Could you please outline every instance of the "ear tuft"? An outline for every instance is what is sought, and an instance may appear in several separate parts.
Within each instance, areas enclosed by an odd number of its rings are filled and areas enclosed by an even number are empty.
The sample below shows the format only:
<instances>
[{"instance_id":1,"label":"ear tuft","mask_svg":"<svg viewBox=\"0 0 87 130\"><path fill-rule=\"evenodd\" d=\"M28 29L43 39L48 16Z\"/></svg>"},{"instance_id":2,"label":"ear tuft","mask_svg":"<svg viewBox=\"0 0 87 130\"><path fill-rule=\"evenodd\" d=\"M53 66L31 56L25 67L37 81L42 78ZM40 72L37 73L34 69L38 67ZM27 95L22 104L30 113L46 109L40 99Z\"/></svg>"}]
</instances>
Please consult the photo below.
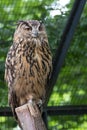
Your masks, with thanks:
<instances>
[{"instance_id":1,"label":"ear tuft","mask_svg":"<svg viewBox=\"0 0 87 130\"><path fill-rule=\"evenodd\" d=\"M26 22L22 20L18 21L16 24L18 27L20 24Z\"/></svg>"}]
</instances>

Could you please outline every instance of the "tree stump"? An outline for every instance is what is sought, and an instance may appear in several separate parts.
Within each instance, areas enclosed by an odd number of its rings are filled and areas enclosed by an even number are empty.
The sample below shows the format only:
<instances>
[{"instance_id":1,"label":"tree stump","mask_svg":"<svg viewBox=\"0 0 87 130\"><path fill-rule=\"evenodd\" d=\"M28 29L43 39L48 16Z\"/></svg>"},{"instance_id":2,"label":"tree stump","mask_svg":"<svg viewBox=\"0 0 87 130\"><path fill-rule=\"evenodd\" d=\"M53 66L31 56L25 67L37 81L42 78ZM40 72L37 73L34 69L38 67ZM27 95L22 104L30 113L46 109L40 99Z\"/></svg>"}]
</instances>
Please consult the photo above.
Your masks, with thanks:
<instances>
[{"instance_id":1,"label":"tree stump","mask_svg":"<svg viewBox=\"0 0 87 130\"><path fill-rule=\"evenodd\" d=\"M30 103L28 103L15 109L18 119L23 130L47 130L43 121L42 118L41 114L36 104L35 104L33 108L32 107Z\"/></svg>"}]
</instances>

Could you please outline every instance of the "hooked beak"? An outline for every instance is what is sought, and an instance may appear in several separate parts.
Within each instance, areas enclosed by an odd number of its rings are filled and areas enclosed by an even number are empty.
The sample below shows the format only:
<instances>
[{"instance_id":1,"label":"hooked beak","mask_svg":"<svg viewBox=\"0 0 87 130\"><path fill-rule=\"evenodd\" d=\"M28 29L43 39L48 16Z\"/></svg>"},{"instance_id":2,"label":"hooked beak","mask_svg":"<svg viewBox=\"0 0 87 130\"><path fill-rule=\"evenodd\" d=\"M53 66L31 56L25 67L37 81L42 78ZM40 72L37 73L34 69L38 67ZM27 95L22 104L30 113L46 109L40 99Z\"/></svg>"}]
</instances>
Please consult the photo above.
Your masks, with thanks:
<instances>
[{"instance_id":1,"label":"hooked beak","mask_svg":"<svg viewBox=\"0 0 87 130\"><path fill-rule=\"evenodd\" d=\"M34 38L38 37L38 30L32 30L32 37Z\"/></svg>"}]
</instances>

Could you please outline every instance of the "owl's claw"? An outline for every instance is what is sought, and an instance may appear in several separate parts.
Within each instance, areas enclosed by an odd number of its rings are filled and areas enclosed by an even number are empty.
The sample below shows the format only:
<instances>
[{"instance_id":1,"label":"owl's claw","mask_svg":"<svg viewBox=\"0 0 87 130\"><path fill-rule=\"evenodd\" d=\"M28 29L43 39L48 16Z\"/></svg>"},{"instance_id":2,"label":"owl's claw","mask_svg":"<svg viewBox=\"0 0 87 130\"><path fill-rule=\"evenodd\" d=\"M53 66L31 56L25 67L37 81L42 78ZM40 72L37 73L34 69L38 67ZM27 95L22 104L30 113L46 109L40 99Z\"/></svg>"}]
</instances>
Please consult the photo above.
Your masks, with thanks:
<instances>
[{"instance_id":1,"label":"owl's claw","mask_svg":"<svg viewBox=\"0 0 87 130\"><path fill-rule=\"evenodd\" d=\"M32 116L36 117L37 116L39 111L38 110L37 105L33 99L30 99L28 102L28 107Z\"/></svg>"},{"instance_id":2,"label":"owl's claw","mask_svg":"<svg viewBox=\"0 0 87 130\"><path fill-rule=\"evenodd\" d=\"M32 105L36 104L34 103L36 102L32 99L31 99L27 102L30 103Z\"/></svg>"},{"instance_id":3,"label":"owl's claw","mask_svg":"<svg viewBox=\"0 0 87 130\"><path fill-rule=\"evenodd\" d=\"M35 100L31 99L27 102L33 105L34 107L35 103L40 107L41 107L43 103L41 99L38 99L38 101L36 103Z\"/></svg>"},{"instance_id":4,"label":"owl's claw","mask_svg":"<svg viewBox=\"0 0 87 130\"><path fill-rule=\"evenodd\" d=\"M41 99L40 98L37 102L37 104L40 108L41 107L43 103Z\"/></svg>"}]
</instances>

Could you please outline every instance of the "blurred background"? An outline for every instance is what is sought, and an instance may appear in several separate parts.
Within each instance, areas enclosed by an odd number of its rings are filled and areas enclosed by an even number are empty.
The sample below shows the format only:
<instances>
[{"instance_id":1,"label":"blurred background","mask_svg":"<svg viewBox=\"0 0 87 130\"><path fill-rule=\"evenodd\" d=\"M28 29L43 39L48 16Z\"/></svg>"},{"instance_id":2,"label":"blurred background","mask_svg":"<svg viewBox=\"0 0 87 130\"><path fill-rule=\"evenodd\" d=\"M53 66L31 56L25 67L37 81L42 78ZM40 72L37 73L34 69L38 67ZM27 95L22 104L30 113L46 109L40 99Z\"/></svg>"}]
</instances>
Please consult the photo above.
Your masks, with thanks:
<instances>
[{"instance_id":1,"label":"blurred background","mask_svg":"<svg viewBox=\"0 0 87 130\"><path fill-rule=\"evenodd\" d=\"M8 92L7 87L5 83L4 78L5 60L8 50L12 43L12 39L16 26L17 21L22 20L33 19L42 20L45 24L48 36L49 42L53 57L54 59L55 53L59 45L64 28L66 26L67 20L70 14L74 1L75 0L17 0L0 0L0 107L8 107L8 98L7 94ZM71 45L68 50L68 52L64 62L60 73L57 81L55 85L48 103L48 106L52 106L77 105L87 105L87 2L84 9L84 10L82 14L78 25L75 31L74 37L73 37ZM84 115L70 115L52 116L48 116L48 129L51 130L86 130L87 128L87 116L86 114ZM19 129L13 117L10 117L0 116L0 130L19 130Z\"/></svg>"}]
</instances>

